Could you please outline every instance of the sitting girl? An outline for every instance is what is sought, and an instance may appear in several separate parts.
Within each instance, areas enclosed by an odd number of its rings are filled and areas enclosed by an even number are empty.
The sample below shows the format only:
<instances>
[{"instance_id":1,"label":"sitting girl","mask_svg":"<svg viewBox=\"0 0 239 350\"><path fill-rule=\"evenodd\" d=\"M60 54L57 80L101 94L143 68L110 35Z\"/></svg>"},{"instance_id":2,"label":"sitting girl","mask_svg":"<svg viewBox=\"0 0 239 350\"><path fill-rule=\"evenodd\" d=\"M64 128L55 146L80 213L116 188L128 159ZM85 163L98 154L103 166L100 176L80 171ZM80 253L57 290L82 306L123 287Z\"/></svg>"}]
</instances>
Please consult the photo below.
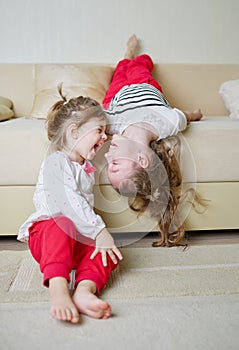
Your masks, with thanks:
<instances>
[{"instance_id":1,"label":"sitting girl","mask_svg":"<svg viewBox=\"0 0 239 350\"><path fill-rule=\"evenodd\" d=\"M67 101L59 88L62 99L53 106L48 115L48 137L51 142L51 154L46 158L41 167L34 196L34 202L36 210L21 227L18 236L19 240L28 242L31 253L40 266L43 277L43 284L49 288L51 300L51 314L53 318L77 323L79 319L79 313L83 313L94 318L108 318L111 314L111 306L106 302L99 299L96 295L105 285L112 270L116 268L122 256L100 216L95 213L93 209L94 200L93 196L94 174L95 169L90 162L106 140L106 117L98 102L81 96ZM75 268L75 291L71 298L68 286L71 270Z\"/></svg>"}]
</instances>

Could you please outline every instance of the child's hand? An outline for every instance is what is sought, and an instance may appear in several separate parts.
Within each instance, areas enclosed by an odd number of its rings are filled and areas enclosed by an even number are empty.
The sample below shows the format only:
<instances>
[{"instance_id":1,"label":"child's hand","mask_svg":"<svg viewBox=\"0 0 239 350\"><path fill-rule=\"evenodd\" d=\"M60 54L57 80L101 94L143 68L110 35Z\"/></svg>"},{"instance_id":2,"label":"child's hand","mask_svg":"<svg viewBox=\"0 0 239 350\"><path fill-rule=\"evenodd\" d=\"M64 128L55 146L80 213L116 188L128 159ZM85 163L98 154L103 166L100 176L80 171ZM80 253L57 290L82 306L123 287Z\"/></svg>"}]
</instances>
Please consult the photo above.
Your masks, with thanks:
<instances>
[{"instance_id":1,"label":"child's hand","mask_svg":"<svg viewBox=\"0 0 239 350\"><path fill-rule=\"evenodd\" d=\"M96 247L90 258L92 261L98 253L102 253L102 260L103 266L107 266L107 253L109 256L116 265L117 263L116 255L121 261L123 259L122 255L118 248L117 248L111 235L105 227L98 235L96 238Z\"/></svg>"}]
</instances>

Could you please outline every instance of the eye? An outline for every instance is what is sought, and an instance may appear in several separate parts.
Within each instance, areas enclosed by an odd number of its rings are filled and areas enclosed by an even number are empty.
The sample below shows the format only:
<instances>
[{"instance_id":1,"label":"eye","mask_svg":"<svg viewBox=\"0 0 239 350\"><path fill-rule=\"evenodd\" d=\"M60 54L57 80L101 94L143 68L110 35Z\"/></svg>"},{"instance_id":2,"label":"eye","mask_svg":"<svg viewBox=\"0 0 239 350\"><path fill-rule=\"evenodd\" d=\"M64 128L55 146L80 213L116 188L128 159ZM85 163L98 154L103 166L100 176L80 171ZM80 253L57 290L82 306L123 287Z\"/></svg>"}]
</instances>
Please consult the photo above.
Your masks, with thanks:
<instances>
[{"instance_id":1,"label":"eye","mask_svg":"<svg viewBox=\"0 0 239 350\"><path fill-rule=\"evenodd\" d=\"M103 127L99 127L98 129L98 133L101 134L105 134L106 128L102 126Z\"/></svg>"}]
</instances>

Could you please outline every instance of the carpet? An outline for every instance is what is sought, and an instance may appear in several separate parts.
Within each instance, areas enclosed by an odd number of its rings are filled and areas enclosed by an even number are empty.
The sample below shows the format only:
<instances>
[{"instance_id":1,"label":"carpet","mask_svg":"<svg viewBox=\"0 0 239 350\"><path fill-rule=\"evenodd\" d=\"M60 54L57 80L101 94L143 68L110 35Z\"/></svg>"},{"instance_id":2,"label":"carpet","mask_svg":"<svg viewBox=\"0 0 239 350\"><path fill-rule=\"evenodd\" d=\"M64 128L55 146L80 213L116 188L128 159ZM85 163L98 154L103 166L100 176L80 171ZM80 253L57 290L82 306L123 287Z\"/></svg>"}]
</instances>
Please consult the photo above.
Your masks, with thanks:
<instances>
[{"instance_id":1,"label":"carpet","mask_svg":"<svg viewBox=\"0 0 239 350\"><path fill-rule=\"evenodd\" d=\"M223 295L239 294L239 244L228 244L224 245L192 246L184 250L180 247L166 248L132 248L128 247L121 249L124 258L117 270L113 272L107 286L101 293L103 298L113 299L163 297L198 296ZM42 277L38 265L34 260L28 250L22 251L9 251L0 251L0 275L1 279L0 292L0 297L1 303L31 302L49 301L48 290L42 286Z\"/></svg>"}]
</instances>

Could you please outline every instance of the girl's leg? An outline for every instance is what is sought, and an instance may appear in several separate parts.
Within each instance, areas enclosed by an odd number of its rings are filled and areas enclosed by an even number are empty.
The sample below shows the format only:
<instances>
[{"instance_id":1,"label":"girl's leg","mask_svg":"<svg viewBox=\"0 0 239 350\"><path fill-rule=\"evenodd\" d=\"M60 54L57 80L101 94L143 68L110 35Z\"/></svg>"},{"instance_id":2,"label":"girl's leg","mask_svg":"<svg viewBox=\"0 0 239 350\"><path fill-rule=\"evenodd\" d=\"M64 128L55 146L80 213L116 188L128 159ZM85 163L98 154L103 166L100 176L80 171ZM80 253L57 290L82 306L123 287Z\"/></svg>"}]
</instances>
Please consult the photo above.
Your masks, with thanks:
<instances>
[{"instance_id":1,"label":"girl's leg","mask_svg":"<svg viewBox=\"0 0 239 350\"><path fill-rule=\"evenodd\" d=\"M136 84L147 83L152 85L162 92L162 88L161 87L158 83L153 77L152 75L152 71L154 66L153 62L150 56L146 54L145 54L138 56L131 60L127 67L127 80L128 84Z\"/></svg>"},{"instance_id":2,"label":"girl's leg","mask_svg":"<svg viewBox=\"0 0 239 350\"><path fill-rule=\"evenodd\" d=\"M116 67L115 70L111 83L105 96L102 103L105 109L107 109L112 99L120 89L126 85L127 85L127 67L130 62L130 60L134 58L137 45L138 45L138 41L136 36L132 35L129 39L127 43L127 49L123 60L120 61Z\"/></svg>"},{"instance_id":3,"label":"girl's leg","mask_svg":"<svg viewBox=\"0 0 239 350\"><path fill-rule=\"evenodd\" d=\"M106 285L107 281L111 273L119 264L114 264L110 258L108 258L107 265L105 268L102 263L101 254L99 254L93 259L95 260L90 260L90 257L94 250L94 244L91 243L87 245L81 244L83 243L78 243L75 250L75 256L77 261L76 268L76 288L75 292L73 296L73 300L77 307L80 312L92 317L97 318L108 318L111 314L111 309L110 305L106 302L98 298L96 294L100 292L102 288Z\"/></svg>"},{"instance_id":4,"label":"girl's leg","mask_svg":"<svg viewBox=\"0 0 239 350\"><path fill-rule=\"evenodd\" d=\"M68 283L70 279L69 274L73 267L73 258L74 247L76 242L74 238L76 234L75 228L72 222L68 219L62 216L56 218L35 223L29 228L29 247L33 256L40 265L41 272L43 273L43 282L49 289L51 300L51 316L60 320L66 320L75 323L79 321L79 314L77 309L72 300L69 292Z\"/></svg>"},{"instance_id":5,"label":"girl's leg","mask_svg":"<svg viewBox=\"0 0 239 350\"><path fill-rule=\"evenodd\" d=\"M43 284L48 287L50 278L58 276L64 277L69 283L70 279L70 273L73 267L73 254L76 241L73 237L76 237L76 232L74 224L67 218L63 216L59 216L48 220L34 223L29 230L30 235L29 238L29 247L34 257L40 265L40 269L43 274Z\"/></svg>"},{"instance_id":6,"label":"girl's leg","mask_svg":"<svg viewBox=\"0 0 239 350\"><path fill-rule=\"evenodd\" d=\"M112 81L107 91L102 103L105 109L107 109L112 99L123 87L127 85L136 84L147 83L152 85L162 92L162 89L158 82L153 78L152 74L153 66L153 62L149 55L144 54L136 57L132 59L125 59L119 62L116 68L113 76Z\"/></svg>"}]
</instances>

